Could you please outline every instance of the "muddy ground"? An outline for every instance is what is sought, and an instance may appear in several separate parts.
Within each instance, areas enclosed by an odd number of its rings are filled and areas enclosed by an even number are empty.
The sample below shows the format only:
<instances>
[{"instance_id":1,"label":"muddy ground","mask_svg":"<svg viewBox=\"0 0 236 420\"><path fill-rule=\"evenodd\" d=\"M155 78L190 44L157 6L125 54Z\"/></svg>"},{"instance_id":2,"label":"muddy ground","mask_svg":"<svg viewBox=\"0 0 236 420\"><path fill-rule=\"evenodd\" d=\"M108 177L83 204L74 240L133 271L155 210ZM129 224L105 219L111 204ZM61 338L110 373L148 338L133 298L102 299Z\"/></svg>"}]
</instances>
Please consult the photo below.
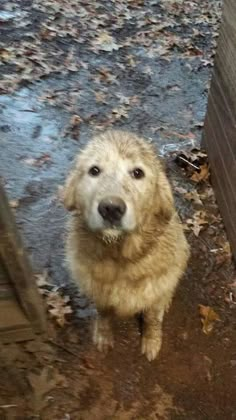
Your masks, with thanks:
<instances>
[{"instance_id":1,"label":"muddy ground","mask_svg":"<svg viewBox=\"0 0 236 420\"><path fill-rule=\"evenodd\" d=\"M121 0L117 1L23 0L19 2L4 2L0 16L1 39L0 44L1 76L0 87L1 177L29 253L49 310L54 308L48 301L53 294L68 301L64 306L72 309L64 326L58 326L58 318L49 313L48 336L37 341L4 346L0 354L0 419L22 419L36 418L48 420L159 419L218 420L236 418L236 401L235 274L227 239L210 184L208 176L192 177L189 166L183 167L179 154L191 160L190 150L200 144L213 58L221 10L220 2L212 0L192 1L166 1ZM117 323L116 348L105 356L95 351L90 338L90 322L95 314L94 306L83 297L72 283L64 263L64 236L67 216L60 201L62 184L76 154L92 133L112 127L132 130L156 142L164 160L174 189L178 209L185 225L192 252L188 270L178 290L172 306L165 320L163 347L158 360L150 364L140 353L140 333L137 320Z\"/></svg>"}]
</instances>

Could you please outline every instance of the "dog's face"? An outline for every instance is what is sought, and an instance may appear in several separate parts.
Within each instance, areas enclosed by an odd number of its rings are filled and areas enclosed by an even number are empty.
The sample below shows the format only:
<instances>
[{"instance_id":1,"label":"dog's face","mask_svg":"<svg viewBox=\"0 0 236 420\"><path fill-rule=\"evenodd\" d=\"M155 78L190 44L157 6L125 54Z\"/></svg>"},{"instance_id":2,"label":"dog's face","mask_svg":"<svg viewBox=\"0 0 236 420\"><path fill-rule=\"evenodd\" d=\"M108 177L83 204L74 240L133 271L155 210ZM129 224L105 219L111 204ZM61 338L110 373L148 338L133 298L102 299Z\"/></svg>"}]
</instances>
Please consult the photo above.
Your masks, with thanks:
<instances>
[{"instance_id":1,"label":"dog's face","mask_svg":"<svg viewBox=\"0 0 236 420\"><path fill-rule=\"evenodd\" d=\"M69 178L65 190L65 204L68 209L78 209L82 215L90 231L101 231L104 237L114 238L125 232L133 231L142 224L143 220L149 216L151 212L157 212L161 210L163 198L163 194L159 190L159 182L163 181L163 188L167 195L167 212L169 212L172 202L172 195L168 188L169 185L161 169L160 164L151 145L131 134L117 131L112 131L93 139L83 151L79 157L75 168Z\"/></svg>"}]
</instances>

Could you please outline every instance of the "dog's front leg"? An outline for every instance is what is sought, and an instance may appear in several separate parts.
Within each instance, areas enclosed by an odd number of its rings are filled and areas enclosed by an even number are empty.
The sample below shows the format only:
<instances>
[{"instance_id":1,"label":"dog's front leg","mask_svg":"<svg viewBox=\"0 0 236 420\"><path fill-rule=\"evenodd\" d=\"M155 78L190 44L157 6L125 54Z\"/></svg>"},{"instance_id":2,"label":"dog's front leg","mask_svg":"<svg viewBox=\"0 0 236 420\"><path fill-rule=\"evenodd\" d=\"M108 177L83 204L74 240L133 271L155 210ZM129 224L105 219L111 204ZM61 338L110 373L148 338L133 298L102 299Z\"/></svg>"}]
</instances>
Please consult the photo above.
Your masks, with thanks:
<instances>
[{"instance_id":1,"label":"dog's front leg","mask_svg":"<svg viewBox=\"0 0 236 420\"><path fill-rule=\"evenodd\" d=\"M147 359L150 361L154 360L157 356L160 350L162 342L162 324L164 313L164 309L161 305L161 307L153 307L143 312L143 326L141 347L142 353L146 355Z\"/></svg>"},{"instance_id":2,"label":"dog's front leg","mask_svg":"<svg viewBox=\"0 0 236 420\"><path fill-rule=\"evenodd\" d=\"M113 321L112 323L113 314L108 310L98 310L98 315L94 323L93 336L93 341L94 343L97 347L99 351L107 352L110 347L113 347L114 343L113 336Z\"/></svg>"}]
</instances>

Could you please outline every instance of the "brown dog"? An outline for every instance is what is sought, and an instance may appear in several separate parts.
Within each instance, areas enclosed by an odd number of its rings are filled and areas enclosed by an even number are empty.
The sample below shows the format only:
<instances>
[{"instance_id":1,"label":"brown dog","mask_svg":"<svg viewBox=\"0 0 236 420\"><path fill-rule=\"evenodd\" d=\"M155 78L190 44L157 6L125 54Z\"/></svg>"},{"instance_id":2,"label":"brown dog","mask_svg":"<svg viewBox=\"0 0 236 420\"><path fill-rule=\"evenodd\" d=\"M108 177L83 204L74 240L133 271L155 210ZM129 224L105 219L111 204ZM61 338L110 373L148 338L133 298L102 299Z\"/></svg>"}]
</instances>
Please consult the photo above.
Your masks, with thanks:
<instances>
[{"instance_id":1,"label":"brown dog","mask_svg":"<svg viewBox=\"0 0 236 420\"><path fill-rule=\"evenodd\" d=\"M110 131L94 138L80 154L76 164L66 183L64 201L66 208L75 211L70 223L67 244L67 257L73 277L79 284L82 291L95 301L98 312L98 317L95 323L93 338L99 350L104 350L113 345L112 320L113 315L124 317L143 313L142 353L151 361L156 357L160 349L162 340L162 323L164 312L168 309L177 285L185 269L189 255L189 248L179 219L176 213L170 185L152 145L133 134L119 131Z\"/></svg>"}]
</instances>

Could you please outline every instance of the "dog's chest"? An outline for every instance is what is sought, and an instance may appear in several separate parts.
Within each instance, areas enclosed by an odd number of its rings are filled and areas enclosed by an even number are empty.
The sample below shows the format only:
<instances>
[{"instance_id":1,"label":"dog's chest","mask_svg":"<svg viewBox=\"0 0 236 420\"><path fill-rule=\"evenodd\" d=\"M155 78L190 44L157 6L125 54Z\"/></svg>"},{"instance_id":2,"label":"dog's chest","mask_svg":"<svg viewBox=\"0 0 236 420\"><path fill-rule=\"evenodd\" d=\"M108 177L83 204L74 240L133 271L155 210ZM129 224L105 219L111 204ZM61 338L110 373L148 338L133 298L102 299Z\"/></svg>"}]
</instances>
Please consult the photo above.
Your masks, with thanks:
<instances>
[{"instance_id":1,"label":"dog's chest","mask_svg":"<svg viewBox=\"0 0 236 420\"><path fill-rule=\"evenodd\" d=\"M130 264L117 264L116 261L108 260L94 264L92 268L90 268L89 282L84 283L87 292L94 300L96 304L105 307L112 307L117 314L121 316L129 316L141 311L151 303L156 297L156 282L154 279L153 273L147 270L143 264Z\"/></svg>"}]
</instances>

